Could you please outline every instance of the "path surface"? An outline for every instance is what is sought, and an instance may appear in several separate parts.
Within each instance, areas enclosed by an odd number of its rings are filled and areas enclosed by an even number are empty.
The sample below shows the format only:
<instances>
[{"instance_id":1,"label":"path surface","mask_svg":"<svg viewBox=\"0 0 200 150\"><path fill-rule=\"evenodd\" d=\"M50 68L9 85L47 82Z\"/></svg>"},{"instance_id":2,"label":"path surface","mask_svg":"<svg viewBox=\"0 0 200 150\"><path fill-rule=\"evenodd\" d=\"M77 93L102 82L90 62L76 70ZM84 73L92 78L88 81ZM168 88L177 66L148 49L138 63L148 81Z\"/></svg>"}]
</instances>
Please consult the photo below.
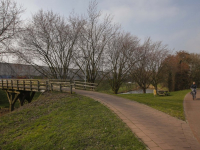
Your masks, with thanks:
<instances>
[{"instance_id":1,"label":"path surface","mask_svg":"<svg viewBox=\"0 0 200 150\"><path fill-rule=\"evenodd\" d=\"M200 90L197 90L196 100L192 100L192 95L188 94L186 96L184 101L184 105L186 117L187 122L188 121L190 128L191 128L194 135L197 139L199 142L200 144Z\"/></svg>"},{"instance_id":2,"label":"path surface","mask_svg":"<svg viewBox=\"0 0 200 150\"><path fill-rule=\"evenodd\" d=\"M184 121L179 120L166 114L145 105L132 101L122 98L106 94L96 92L79 90L74 90L76 93L90 97L102 103L112 110L129 126L133 133L145 143L149 149L154 150L200 150L200 144L193 135L191 130L188 124Z\"/></svg>"}]
</instances>

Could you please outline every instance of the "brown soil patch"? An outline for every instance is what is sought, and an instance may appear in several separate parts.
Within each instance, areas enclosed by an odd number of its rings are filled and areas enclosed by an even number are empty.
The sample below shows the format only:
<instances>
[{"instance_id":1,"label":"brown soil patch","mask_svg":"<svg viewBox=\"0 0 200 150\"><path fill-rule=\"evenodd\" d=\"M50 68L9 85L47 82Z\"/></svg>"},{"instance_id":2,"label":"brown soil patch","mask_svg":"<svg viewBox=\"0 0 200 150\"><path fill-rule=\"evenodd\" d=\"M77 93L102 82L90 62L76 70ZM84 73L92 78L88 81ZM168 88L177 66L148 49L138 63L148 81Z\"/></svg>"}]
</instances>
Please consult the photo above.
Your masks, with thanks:
<instances>
[{"instance_id":1,"label":"brown soil patch","mask_svg":"<svg viewBox=\"0 0 200 150\"><path fill-rule=\"evenodd\" d=\"M0 117L8 113L9 113L9 108L1 108L0 111Z\"/></svg>"}]
</instances>

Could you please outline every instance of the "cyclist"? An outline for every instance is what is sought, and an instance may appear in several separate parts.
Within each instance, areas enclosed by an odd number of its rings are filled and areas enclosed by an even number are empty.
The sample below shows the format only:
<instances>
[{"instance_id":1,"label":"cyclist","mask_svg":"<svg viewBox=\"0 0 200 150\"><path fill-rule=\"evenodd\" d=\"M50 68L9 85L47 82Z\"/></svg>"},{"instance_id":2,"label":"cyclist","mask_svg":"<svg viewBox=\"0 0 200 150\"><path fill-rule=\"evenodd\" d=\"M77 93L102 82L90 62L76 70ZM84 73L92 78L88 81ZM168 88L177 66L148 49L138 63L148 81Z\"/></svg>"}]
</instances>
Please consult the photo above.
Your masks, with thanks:
<instances>
[{"instance_id":1,"label":"cyclist","mask_svg":"<svg viewBox=\"0 0 200 150\"><path fill-rule=\"evenodd\" d=\"M197 86L194 81L190 88L193 90L194 90L195 94L195 99L196 97L196 92Z\"/></svg>"}]
</instances>

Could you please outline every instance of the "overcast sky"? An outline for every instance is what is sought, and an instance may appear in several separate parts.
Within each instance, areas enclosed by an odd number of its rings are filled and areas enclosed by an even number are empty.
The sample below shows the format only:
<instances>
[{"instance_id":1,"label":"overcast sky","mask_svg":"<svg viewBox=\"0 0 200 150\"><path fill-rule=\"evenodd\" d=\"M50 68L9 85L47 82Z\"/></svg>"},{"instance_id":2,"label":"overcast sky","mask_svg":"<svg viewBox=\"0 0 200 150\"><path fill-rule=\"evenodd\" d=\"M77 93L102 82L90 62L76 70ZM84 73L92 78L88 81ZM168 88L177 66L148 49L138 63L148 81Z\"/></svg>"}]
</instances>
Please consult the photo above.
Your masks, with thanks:
<instances>
[{"instance_id":1,"label":"overcast sky","mask_svg":"<svg viewBox=\"0 0 200 150\"><path fill-rule=\"evenodd\" d=\"M200 53L200 0L97 0L99 10L101 10L103 14L110 14L114 16L114 22L121 24L123 30L128 31L137 36L143 40L147 37L151 37L153 41L163 41L164 44L167 44L170 49L174 49L175 51L184 50L190 52L196 53ZM86 14L88 5L90 0L16 0L17 3L23 6L26 10L22 17L24 19L31 18L31 15L35 13L40 9L47 10L52 10L60 15L68 17L71 12L73 11L78 14Z\"/></svg>"}]
</instances>

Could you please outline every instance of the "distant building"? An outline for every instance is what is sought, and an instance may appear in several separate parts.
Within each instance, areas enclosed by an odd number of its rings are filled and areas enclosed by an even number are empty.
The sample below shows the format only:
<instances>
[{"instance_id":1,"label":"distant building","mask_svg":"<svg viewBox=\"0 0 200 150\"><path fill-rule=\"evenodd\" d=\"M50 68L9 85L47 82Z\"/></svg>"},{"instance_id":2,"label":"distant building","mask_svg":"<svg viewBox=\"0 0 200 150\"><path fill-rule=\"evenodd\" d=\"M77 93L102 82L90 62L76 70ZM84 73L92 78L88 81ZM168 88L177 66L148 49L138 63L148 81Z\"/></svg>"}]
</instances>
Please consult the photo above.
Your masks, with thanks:
<instances>
[{"instance_id":1,"label":"distant building","mask_svg":"<svg viewBox=\"0 0 200 150\"><path fill-rule=\"evenodd\" d=\"M35 78L45 78L45 76L33 67L34 66L21 64L7 63L2 63L1 61L0 66L0 78L28 78L26 79ZM67 79L71 79L72 78L76 80L79 80L84 79L84 75L80 70L74 69L70 69L69 72L69 77L68 75ZM49 68L45 66L41 66L45 69L47 69Z\"/></svg>"},{"instance_id":2,"label":"distant building","mask_svg":"<svg viewBox=\"0 0 200 150\"><path fill-rule=\"evenodd\" d=\"M38 77L43 75L42 74L36 70L33 66L29 65L18 64L8 63L0 63L0 78L30 78L38 76Z\"/></svg>"}]
</instances>

